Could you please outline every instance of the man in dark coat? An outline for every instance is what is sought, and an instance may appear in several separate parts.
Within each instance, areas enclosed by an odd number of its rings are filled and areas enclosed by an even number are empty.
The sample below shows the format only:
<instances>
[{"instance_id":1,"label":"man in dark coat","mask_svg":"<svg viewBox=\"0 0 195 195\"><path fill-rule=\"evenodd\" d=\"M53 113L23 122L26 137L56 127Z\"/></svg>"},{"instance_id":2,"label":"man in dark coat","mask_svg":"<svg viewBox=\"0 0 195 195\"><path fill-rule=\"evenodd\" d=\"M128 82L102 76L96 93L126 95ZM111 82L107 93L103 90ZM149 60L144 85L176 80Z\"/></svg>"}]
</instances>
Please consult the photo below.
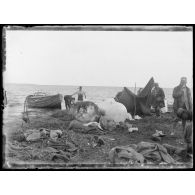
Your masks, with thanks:
<instances>
[{"instance_id":1,"label":"man in dark coat","mask_svg":"<svg viewBox=\"0 0 195 195\"><path fill-rule=\"evenodd\" d=\"M175 130L177 123L180 119L182 120L183 130L184 131L185 129L186 121L191 119L192 113L192 101L190 89L186 86L187 82L187 78L186 77L182 77L180 83L177 87L174 88L173 93L174 102L173 105L173 110L176 116L175 120L174 121L172 136L175 132Z\"/></svg>"},{"instance_id":2,"label":"man in dark coat","mask_svg":"<svg viewBox=\"0 0 195 195\"><path fill-rule=\"evenodd\" d=\"M156 116L160 116L160 109L164 107L165 107L165 103L164 102L165 96L164 92L162 88L160 88L158 83L154 83L154 89L152 90L153 102L153 106L155 110Z\"/></svg>"},{"instance_id":3,"label":"man in dark coat","mask_svg":"<svg viewBox=\"0 0 195 195\"><path fill-rule=\"evenodd\" d=\"M65 106L67 110L69 110L71 106L74 102L75 98L74 98L70 95L66 95L64 96Z\"/></svg>"}]
</instances>

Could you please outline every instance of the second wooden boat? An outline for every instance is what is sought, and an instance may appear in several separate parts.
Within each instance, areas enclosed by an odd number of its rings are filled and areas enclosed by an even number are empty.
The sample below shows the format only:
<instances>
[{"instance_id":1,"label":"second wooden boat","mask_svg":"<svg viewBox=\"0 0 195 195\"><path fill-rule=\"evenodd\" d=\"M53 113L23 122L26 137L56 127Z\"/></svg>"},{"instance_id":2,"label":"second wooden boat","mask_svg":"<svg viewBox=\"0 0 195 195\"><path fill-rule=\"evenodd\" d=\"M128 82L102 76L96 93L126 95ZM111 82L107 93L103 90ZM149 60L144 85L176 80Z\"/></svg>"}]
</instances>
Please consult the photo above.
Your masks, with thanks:
<instances>
[{"instance_id":1,"label":"second wooden boat","mask_svg":"<svg viewBox=\"0 0 195 195\"><path fill-rule=\"evenodd\" d=\"M52 95L48 95L44 93L39 93L41 92L37 93L36 93L32 95L27 96L26 101L29 108L57 108L61 109L61 104L63 97L61 94Z\"/></svg>"}]
</instances>

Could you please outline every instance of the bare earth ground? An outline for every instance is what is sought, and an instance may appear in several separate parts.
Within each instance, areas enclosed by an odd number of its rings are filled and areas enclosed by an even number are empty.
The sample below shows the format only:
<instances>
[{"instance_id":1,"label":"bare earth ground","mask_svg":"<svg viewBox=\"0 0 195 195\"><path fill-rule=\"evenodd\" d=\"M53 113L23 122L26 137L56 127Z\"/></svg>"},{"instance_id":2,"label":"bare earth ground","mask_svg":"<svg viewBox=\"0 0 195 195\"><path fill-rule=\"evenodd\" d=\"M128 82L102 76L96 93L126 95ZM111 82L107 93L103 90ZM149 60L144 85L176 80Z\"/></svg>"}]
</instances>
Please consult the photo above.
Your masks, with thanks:
<instances>
[{"instance_id":1,"label":"bare earth ground","mask_svg":"<svg viewBox=\"0 0 195 195\"><path fill-rule=\"evenodd\" d=\"M178 124L176 133L173 137L170 134L172 127L173 118L171 113L163 114L161 118L156 118L155 116L147 117L139 120L131 121L131 123L138 127L139 130L131 133L121 127L111 132L107 131L103 134L98 131L93 131L86 134L78 132L80 131L67 130L71 118L66 116L66 111L50 111L52 110L45 111L39 110L41 111L31 112L29 116L30 118L30 124L25 124L20 117L13 120L7 121L4 125L5 143L4 153L5 151L5 158L4 168L38 168L43 169L51 168L58 169L69 168L73 169L80 168L125 168L131 168L135 169L144 168L188 168L192 167L191 159L185 158L172 157L179 162L177 165L168 165L162 164L158 165L150 164L139 166L141 165L131 165L127 163L124 163L116 165L112 165L107 155L111 149L116 146L123 146L131 144L137 144L142 141L153 142L151 139L151 135L155 133L155 130L159 130L166 134L159 143L161 144L165 143L182 148L186 147L182 136L182 129L181 124ZM44 139L34 142L27 142L24 138L23 133L28 129L40 129L38 128L59 129L63 131L61 138L58 141L61 145L56 146L52 145L49 139ZM51 158L51 152L44 149L46 148L51 150L54 148L58 150L62 150L69 145L69 150L71 147L79 149L76 152L72 151L73 152L68 151L70 155L70 160ZM104 140L104 145L98 146L93 144L94 135L96 135ZM15 149L8 148L10 142Z\"/></svg>"}]
</instances>

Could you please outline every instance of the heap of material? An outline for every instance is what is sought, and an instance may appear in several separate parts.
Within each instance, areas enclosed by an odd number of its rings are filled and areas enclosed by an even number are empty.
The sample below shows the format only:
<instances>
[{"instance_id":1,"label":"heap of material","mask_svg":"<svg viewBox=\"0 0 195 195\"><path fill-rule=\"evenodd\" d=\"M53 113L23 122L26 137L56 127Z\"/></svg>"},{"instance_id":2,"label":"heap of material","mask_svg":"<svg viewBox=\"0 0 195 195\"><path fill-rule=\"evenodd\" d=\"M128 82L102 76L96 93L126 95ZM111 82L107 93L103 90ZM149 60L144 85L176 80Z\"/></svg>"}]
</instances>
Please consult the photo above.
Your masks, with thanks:
<instances>
[{"instance_id":1,"label":"heap of material","mask_svg":"<svg viewBox=\"0 0 195 195\"><path fill-rule=\"evenodd\" d=\"M152 77L147 84L143 90L137 95L130 91L128 88L124 87L123 91L122 91L118 93L117 94L114 99L118 102L122 103L126 108L127 110L132 116L137 115L141 116L144 115L150 115L151 99L151 91L153 87L154 83L154 81L153 77Z\"/></svg>"},{"instance_id":2,"label":"heap of material","mask_svg":"<svg viewBox=\"0 0 195 195\"><path fill-rule=\"evenodd\" d=\"M82 102L78 102L73 105L70 110L70 114L72 114L77 121L85 123L94 122L98 122L101 115L101 113L98 107L95 103L88 101L84 101Z\"/></svg>"},{"instance_id":3,"label":"heap of material","mask_svg":"<svg viewBox=\"0 0 195 195\"><path fill-rule=\"evenodd\" d=\"M70 114L74 116L74 120L70 122L69 129L84 129L85 133L92 129L107 130L111 130L111 131L115 129L117 124L121 122L125 122L126 119L129 119L129 115L124 105L115 101L114 99L106 99L108 100L101 101L95 104L95 103L88 101L78 102L73 105L70 109Z\"/></svg>"},{"instance_id":4,"label":"heap of material","mask_svg":"<svg viewBox=\"0 0 195 195\"><path fill-rule=\"evenodd\" d=\"M120 162L120 159L125 159L129 161L133 161L133 163L141 163L141 164L146 162L146 163L150 162L154 163L158 163L158 164L163 162L167 164L174 164L176 163L174 159L171 157L166 148L162 145L155 143L145 142L141 142L137 144L138 145L133 144L129 146L118 146L111 149L109 153L109 158L111 162L115 164L116 163Z\"/></svg>"},{"instance_id":5,"label":"heap of material","mask_svg":"<svg viewBox=\"0 0 195 195\"><path fill-rule=\"evenodd\" d=\"M104 116L101 116L107 118L114 121L117 124L119 124L119 122L125 122L126 119L130 119L131 117L128 113L126 107L122 104L118 102L116 102L113 98L111 99L107 99L103 101L97 103L98 106L101 111L102 109L102 113L104 113Z\"/></svg>"}]
</instances>

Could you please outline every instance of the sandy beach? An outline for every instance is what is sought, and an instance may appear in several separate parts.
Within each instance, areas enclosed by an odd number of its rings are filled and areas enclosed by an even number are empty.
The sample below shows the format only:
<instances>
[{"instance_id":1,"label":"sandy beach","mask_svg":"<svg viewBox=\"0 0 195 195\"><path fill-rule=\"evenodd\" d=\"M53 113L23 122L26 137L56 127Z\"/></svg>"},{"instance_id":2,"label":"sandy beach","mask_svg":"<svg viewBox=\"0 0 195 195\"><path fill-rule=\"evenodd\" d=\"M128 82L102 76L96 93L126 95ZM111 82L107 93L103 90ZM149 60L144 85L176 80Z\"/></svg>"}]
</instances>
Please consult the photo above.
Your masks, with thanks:
<instances>
[{"instance_id":1,"label":"sandy beach","mask_svg":"<svg viewBox=\"0 0 195 195\"><path fill-rule=\"evenodd\" d=\"M178 162L173 165L168 165L163 163L157 164L146 164L142 165L125 163L127 161L122 161L119 163L114 165L110 162L109 153L112 148L118 146L126 146L132 144L137 144L140 142L145 142L156 143L150 139L153 133L154 134L156 130L162 131L166 135L158 144L169 144L181 148L185 148L185 144L183 140L181 124L178 124L175 136L170 135L172 129L173 113L166 113L161 116L161 118L156 118L156 116L152 116L144 117L143 119L131 121L132 124L138 127L138 131L133 132L129 132L125 129L119 126L114 131L105 131L103 132L95 130L87 133L83 133L77 130L67 130L68 126L72 119L67 117L67 110L29 109L29 115L30 123L28 124L22 120L22 114L18 115L14 115L14 111L15 107L8 104L4 111L4 125L3 130L5 137L5 162L4 166L7 168L47 168L82 168L134 168L138 169L143 167L148 168L188 168L192 167L191 159L175 155L171 156ZM33 142L26 141L23 134L30 129L39 129L44 128L51 130L62 130L62 135L58 140L58 146L52 143L49 138L43 139ZM64 148L70 148L65 150L71 157L67 160L59 158L54 159L50 158L53 150L64 151ZM104 144L100 146L94 145L94 135L103 140L104 140Z\"/></svg>"}]
</instances>

